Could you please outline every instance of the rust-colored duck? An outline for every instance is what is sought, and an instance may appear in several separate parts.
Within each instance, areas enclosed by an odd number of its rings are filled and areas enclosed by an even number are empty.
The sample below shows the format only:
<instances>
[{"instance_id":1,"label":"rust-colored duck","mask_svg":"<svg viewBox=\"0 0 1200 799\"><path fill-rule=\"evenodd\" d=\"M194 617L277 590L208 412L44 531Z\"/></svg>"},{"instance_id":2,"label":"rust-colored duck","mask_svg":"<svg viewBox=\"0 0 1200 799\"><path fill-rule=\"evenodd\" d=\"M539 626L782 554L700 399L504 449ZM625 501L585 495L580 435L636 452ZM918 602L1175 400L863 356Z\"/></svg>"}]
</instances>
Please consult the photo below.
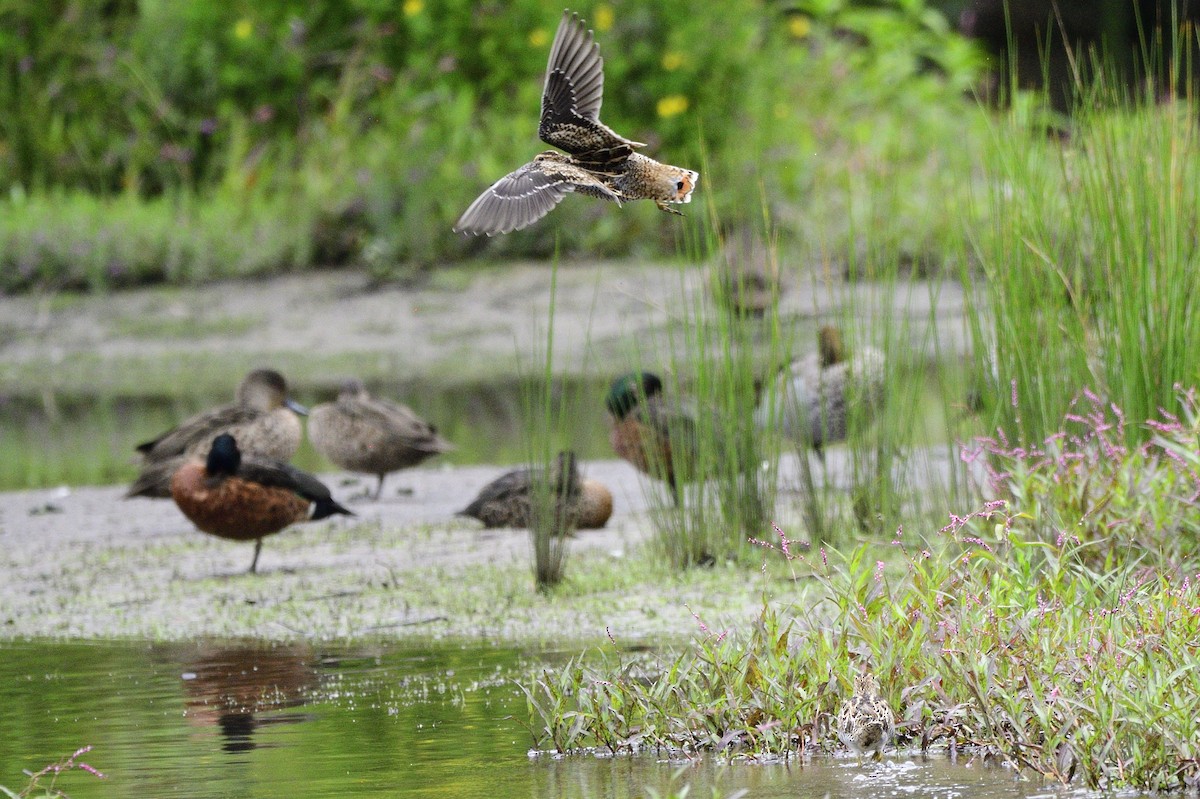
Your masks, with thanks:
<instances>
[{"instance_id":1,"label":"rust-colored duck","mask_svg":"<svg viewBox=\"0 0 1200 799\"><path fill-rule=\"evenodd\" d=\"M190 459L174 472L170 482L171 495L182 512L203 532L222 538L238 541L255 540L255 550L249 572L255 572L264 537L278 532L296 522L321 519L336 514L354 515L332 498L329 489L313 476L280 461L252 455L243 456L233 436L224 432L214 439L205 459Z\"/></svg>"}]
</instances>

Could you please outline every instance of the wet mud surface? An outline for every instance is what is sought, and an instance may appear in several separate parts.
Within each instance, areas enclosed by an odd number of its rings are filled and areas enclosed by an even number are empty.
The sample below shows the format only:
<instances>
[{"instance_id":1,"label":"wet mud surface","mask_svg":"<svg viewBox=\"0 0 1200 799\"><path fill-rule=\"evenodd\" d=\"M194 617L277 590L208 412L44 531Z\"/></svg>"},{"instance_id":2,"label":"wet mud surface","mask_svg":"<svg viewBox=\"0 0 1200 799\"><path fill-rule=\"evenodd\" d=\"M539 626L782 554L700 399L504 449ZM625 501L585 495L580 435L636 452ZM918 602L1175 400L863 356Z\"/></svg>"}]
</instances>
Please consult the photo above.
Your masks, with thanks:
<instances>
[{"instance_id":1,"label":"wet mud surface","mask_svg":"<svg viewBox=\"0 0 1200 799\"><path fill-rule=\"evenodd\" d=\"M266 639L461 636L516 640L684 635L695 631L694 610L710 620L745 618L761 607L761 592L740 575L692 574L644 595L612 580L647 556L638 549L652 537L645 479L624 461L604 460L583 464L584 474L607 483L616 498L616 513L605 530L581 532L569 542L568 583L556 595L532 591L530 537L525 530L481 530L477 522L453 516L488 482L511 466L427 467L391 476L378 503L356 498L375 482L334 473L321 476L357 517L299 525L265 540L258 575L246 575L254 547L200 535L170 501L122 500L124 487L66 487L0 494L0 638L42 637L190 639L199 636L248 636ZM297 383L333 385L349 373L372 379L436 375L487 381L542 368L550 301L550 268L542 263L444 271L420 288L372 287L361 273L335 272L189 288L153 288L103 296L0 296L0 394L169 391L181 379L229 388L249 365L276 364ZM707 303L707 269L626 262L563 265L555 297L554 370L559 373L617 374L634 363L666 363L668 337L655 334ZM832 314L882 315L934 351L928 331L936 314L941 355L962 351L962 290L955 284L914 283L899 291L841 285L814 274L787 283L779 309L787 329L807 343L820 320ZM585 584L593 574L606 574L612 589ZM795 513L795 503L783 500L780 518ZM783 473L794 486L795 458Z\"/></svg>"}]
</instances>

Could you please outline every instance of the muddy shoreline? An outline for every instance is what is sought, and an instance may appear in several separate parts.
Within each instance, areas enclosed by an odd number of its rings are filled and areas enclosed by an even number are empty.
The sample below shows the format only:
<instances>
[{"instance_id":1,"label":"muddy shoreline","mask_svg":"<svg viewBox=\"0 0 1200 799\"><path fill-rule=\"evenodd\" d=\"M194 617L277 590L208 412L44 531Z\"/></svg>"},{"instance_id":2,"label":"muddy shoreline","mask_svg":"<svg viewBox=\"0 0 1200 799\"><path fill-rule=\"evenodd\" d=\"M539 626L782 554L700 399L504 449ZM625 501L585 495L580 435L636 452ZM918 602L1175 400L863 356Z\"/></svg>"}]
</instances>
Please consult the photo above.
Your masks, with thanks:
<instances>
[{"instance_id":1,"label":"muddy shoreline","mask_svg":"<svg viewBox=\"0 0 1200 799\"><path fill-rule=\"evenodd\" d=\"M298 526L265 541L259 575L245 575L253 547L199 535L170 501L121 500L124 486L53 488L0 494L0 638L256 638L276 640L432 636L514 641L600 640L610 633L630 642L695 632L695 611L712 626L744 620L761 608L762 585L739 571L694 570L662 586L636 583L645 544L654 535L647 511L656 488L623 461L603 460L582 464L585 473L610 485L617 509L606 530L581 532L570 543L567 585L548 595L533 591L529 533L515 530L481 531L477 522L453 516L504 466L430 466L392 476L380 502L352 499L374 481L336 473L321 475L358 517ZM103 296L0 296L0 395L170 393L183 380L224 393L250 365L274 364L301 386L332 385L349 373L371 380L500 378L543 358L551 298L550 268L542 263L443 270L421 289L371 288L362 274L335 272L188 288L151 288ZM554 326L554 370L559 373L613 374L638 357L644 364L667 360L665 330L705 303L707 272L701 267L625 263L566 264L558 271ZM788 283L780 313L799 340L808 340L818 321L832 314L881 314L919 340L936 314L939 330L960 331L939 342L941 353L961 351L962 291L956 284L911 284L896 292L870 285L849 287L815 273ZM795 505L784 500L779 518L788 525Z\"/></svg>"}]
</instances>

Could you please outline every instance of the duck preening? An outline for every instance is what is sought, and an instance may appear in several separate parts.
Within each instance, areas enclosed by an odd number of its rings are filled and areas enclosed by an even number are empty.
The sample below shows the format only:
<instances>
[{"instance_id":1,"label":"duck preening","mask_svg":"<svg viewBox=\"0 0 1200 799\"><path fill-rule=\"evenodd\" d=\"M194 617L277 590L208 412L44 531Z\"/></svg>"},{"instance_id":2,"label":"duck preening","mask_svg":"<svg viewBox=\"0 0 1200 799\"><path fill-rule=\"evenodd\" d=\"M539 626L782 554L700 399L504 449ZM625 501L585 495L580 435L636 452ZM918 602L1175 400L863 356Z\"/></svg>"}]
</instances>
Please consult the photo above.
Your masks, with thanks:
<instances>
[{"instance_id":1,"label":"duck preening","mask_svg":"<svg viewBox=\"0 0 1200 799\"><path fill-rule=\"evenodd\" d=\"M189 459L174 472L170 482L171 495L180 509L202 532L229 540L257 542L249 572L255 572L264 537L279 532L294 523L325 518L335 514L355 515L333 499L328 488L313 476L280 461L253 455L243 455L233 435L222 433L214 438L205 459Z\"/></svg>"}]
</instances>

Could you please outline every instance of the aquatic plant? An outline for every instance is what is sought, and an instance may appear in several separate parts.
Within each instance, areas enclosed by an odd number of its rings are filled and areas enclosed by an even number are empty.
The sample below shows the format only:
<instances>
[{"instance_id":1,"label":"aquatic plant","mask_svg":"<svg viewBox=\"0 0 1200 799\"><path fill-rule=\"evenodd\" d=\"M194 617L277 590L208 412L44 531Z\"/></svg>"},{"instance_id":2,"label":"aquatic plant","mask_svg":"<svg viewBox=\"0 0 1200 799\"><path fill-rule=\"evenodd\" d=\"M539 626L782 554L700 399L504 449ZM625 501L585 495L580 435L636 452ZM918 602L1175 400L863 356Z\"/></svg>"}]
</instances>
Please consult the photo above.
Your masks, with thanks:
<instances>
[{"instance_id":1,"label":"aquatic plant","mask_svg":"<svg viewBox=\"0 0 1200 799\"><path fill-rule=\"evenodd\" d=\"M0 785L0 793L11 799L69 799L68 794L56 785L60 774L73 770L81 770L103 780L105 775L87 763L77 760L81 756L93 748L89 745L76 750L73 754L46 766L37 772L28 774L28 784L18 792Z\"/></svg>"},{"instance_id":2,"label":"aquatic plant","mask_svg":"<svg viewBox=\"0 0 1200 799\"><path fill-rule=\"evenodd\" d=\"M527 436L527 461L531 470L529 527L534 558L534 580L538 590L545 590L560 583L564 577L567 553L566 537L576 529L573 515L562 512L561 498L567 487L558 481L569 480L567 474L554 467L556 444L567 436L569 420L564 410L564 398L561 392L556 392L553 378L558 264L556 259L551 265L550 296L543 351L534 355L541 356L540 380L529 384L522 398ZM570 461L571 471L575 468L573 454Z\"/></svg>"},{"instance_id":3,"label":"aquatic plant","mask_svg":"<svg viewBox=\"0 0 1200 799\"><path fill-rule=\"evenodd\" d=\"M599 664L582 659L523 683L536 745L568 752L594 747L613 753L661 750L677 753L714 752L726 757L790 757L837 748L831 717L849 692L852 676L865 663L879 677L883 698L898 711L897 736L901 747L937 748L1027 769L1063 783L1078 780L1095 789L1193 790L1200 782L1193 708L1200 704L1200 672L1190 666L1200 627L1200 562L1191 536L1164 556L1161 548L1107 557L1097 569L1093 536L1098 529L1130 548L1139 525L1110 483L1108 503L1089 503L1072 518L1055 479L1037 468L1053 470L1064 482L1105 484L1108 457L1126 462L1114 472L1127 476L1144 463L1142 451L1113 452L1103 418L1082 413L1067 418L1097 434L1055 439L1072 443L1077 457L1049 458L1035 448L1011 446L991 453L998 475L1034 466L1041 479L1002 482L1031 490L985 503L927 536L899 529L890 545L861 544L843 553L822 547L805 553L781 532L758 544L791 562L795 582L809 586L779 597L765 593L757 619L718 634L701 622L701 634L683 653L649 662L605 650ZM1192 394L1184 393L1178 419L1155 422L1156 465L1137 486L1147 503L1195 509L1200 417ZM1067 525L1048 537L1050 506Z\"/></svg>"},{"instance_id":4,"label":"aquatic plant","mask_svg":"<svg viewBox=\"0 0 1200 799\"><path fill-rule=\"evenodd\" d=\"M782 360L787 338L776 313L761 320L730 312L726 282L710 279L715 295L710 305L702 292L687 292L689 273L719 247L716 234L721 225L711 219L687 217L681 237L679 271L681 295L691 298L662 308L663 332L653 338L630 342L628 362L633 371L647 370L661 376L665 386L662 399L673 416L688 420L671 433L680 440L672 442L670 457L679 488L668 493L657 479L644 481L651 522L656 528L655 554L678 569L743 558L747 553L746 537L769 522L775 503L780 442L774 437L761 435L753 423L758 381L765 362Z\"/></svg>"},{"instance_id":5,"label":"aquatic plant","mask_svg":"<svg viewBox=\"0 0 1200 799\"><path fill-rule=\"evenodd\" d=\"M988 494L1005 498L1021 511L1021 529L1028 538L1057 544L1063 537L1072 537L1084 547L1080 552L1097 566L1144 559L1151 554L1154 562L1173 563L1193 556L1200 533L1196 512L1200 494L1200 456L1196 446L1200 423L1200 408L1195 389L1176 389L1172 411L1165 407L1142 425L1130 425L1122 408L1087 389L1073 399L1058 429L1040 441L1011 440L1004 430L979 438L961 452L964 463L982 465ZM1129 440L1147 436L1145 443L1130 445ZM1138 435L1129 435L1129 427L1141 428ZM1014 383L1013 405L1018 402Z\"/></svg>"}]
</instances>

